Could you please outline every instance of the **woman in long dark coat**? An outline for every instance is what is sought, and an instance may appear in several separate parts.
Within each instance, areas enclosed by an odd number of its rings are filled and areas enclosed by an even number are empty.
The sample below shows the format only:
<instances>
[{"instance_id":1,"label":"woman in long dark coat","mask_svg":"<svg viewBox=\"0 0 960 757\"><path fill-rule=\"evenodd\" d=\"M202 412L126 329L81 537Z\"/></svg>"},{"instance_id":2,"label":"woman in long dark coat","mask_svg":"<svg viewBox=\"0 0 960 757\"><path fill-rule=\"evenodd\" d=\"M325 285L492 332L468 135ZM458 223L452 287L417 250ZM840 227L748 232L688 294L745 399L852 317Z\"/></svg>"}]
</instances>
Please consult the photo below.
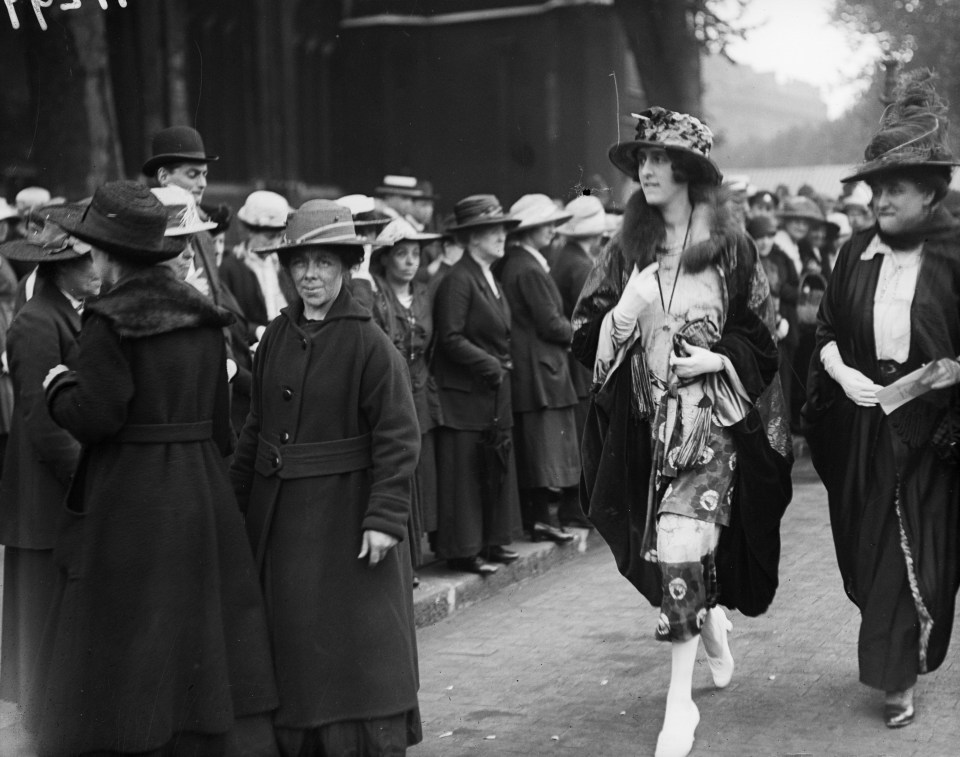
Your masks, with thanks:
<instances>
[{"instance_id":1,"label":"woman in long dark coat","mask_svg":"<svg viewBox=\"0 0 960 757\"><path fill-rule=\"evenodd\" d=\"M433 341L433 299L426 284L417 280L423 245L439 239L441 235L417 232L406 219L398 218L387 224L376 238L370 264L370 270L377 285L372 310L374 318L407 362L421 437L420 455L413 483L410 520L408 529L411 555L415 571L422 563L421 542L423 534L435 534L437 527L437 472L434 428L442 424L442 414L436 384L430 372L429 362ZM415 575L414 584L419 582Z\"/></svg>"},{"instance_id":2,"label":"woman in long dark coat","mask_svg":"<svg viewBox=\"0 0 960 757\"><path fill-rule=\"evenodd\" d=\"M167 212L149 190L130 181L100 186L81 220L63 227L90 245L107 293L86 305L78 352L69 367L58 366L45 379L50 416L84 445L53 552L61 580L44 640L37 686L27 713L40 756L125 755L276 755L269 714L277 705L265 620L252 558L223 462L230 440L222 312L160 262L178 254L184 243L164 245Z\"/></svg>"},{"instance_id":3,"label":"woman in long dark coat","mask_svg":"<svg viewBox=\"0 0 960 757\"><path fill-rule=\"evenodd\" d=\"M495 562L511 562L519 556L507 547L521 532L516 467L512 448L511 360L510 341L511 322L509 306L489 267L503 256L506 231L519 223L504 213L496 196L475 194L460 201L455 205L456 224L446 230L457 235L466 249L462 257L442 279L437 290L434 312L437 335L434 372L439 389L445 424L437 431L438 483L438 553L454 569L485 575L499 570ZM482 443L486 431L492 444L484 450Z\"/></svg>"},{"instance_id":4,"label":"woman in long dark coat","mask_svg":"<svg viewBox=\"0 0 960 757\"><path fill-rule=\"evenodd\" d=\"M16 398L0 493L0 541L4 546L2 652L0 659L0 699L24 703L31 686L38 647L54 593L57 573L52 556L58 516L79 457L80 443L50 418L41 382L49 370L73 357L79 335L83 301L100 293L100 277L89 254L89 246L70 238L55 221L83 211L80 207L63 205L35 215L32 232L27 238L0 245L0 256L39 265L33 296L19 311L6 336L6 352Z\"/></svg>"},{"instance_id":5,"label":"woman in long dark coat","mask_svg":"<svg viewBox=\"0 0 960 757\"><path fill-rule=\"evenodd\" d=\"M767 610L776 589L779 552L779 522L790 496L791 443L782 414L769 290L755 248L717 190L721 174L709 157L713 135L697 118L654 107L638 116L637 139L610 147L611 162L642 185L628 203L621 232L602 253L574 313L574 351L592 369L596 388L584 437L582 495L591 520L612 549L620 569L660 612L655 638L671 643L671 674L663 726L657 742L656 757L681 757L691 750L700 714L692 698L692 676L701 637L716 687L729 685L735 664L726 638L731 626L719 603L754 616Z\"/></svg>"},{"instance_id":6,"label":"woman in long dark coat","mask_svg":"<svg viewBox=\"0 0 960 757\"><path fill-rule=\"evenodd\" d=\"M866 149L864 165L844 181L866 180L872 187L878 225L856 233L841 250L818 315L817 345L804 414L813 462L828 490L833 536L845 591L862 612L858 648L860 682L885 692L885 719L887 727L907 726L915 717L913 691L919 674L935 671L943 663L951 635L956 597L960 583L960 387L960 224L941 207L956 161L947 147L944 110L931 85L921 77L908 83ZM927 363L930 372L918 387L921 394L897 408L878 405L878 391Z\"/></svg>"},{"instance_id":7,"label":"woman in long dark coat","mask_svg":"<svg viewBox=\"0 0 960 757\"><path fill-rule=\"evenodd\" d=\"M574 536L553 524L549 506L553 490L577 490L580 475L579 442L575 419L576 395L570 373L568 354L572 333L570 322L563 312L563 301L542 252L550 246L559 224L571 218L570 214L559 211L551 199L544 194L522 196L510 209L511 216L522 222L510 233L504 257L494 268L511 310L511 395L514 418L514 435L523 527L533 541L551 540L557 543L571 542Z\"/></svg>"},{"instance_id":8,"label":"woman in long dark coat","mask_svg":"<svg viewBox=\"0 0 960 757\"><path fill-rule=\"evenodd\" d=\"M290 757L399 754L421 739L418 699L418 675L407 524L410 514L410 489L421 437L405 362L366 309L355 303L343 275L363 254L362 240L356 236L349 210L328 200L309 201L291 216L278 255L301 296L268 326L255 356L251 412L241 434L231 473L260 569L270 627L280 702L274 721L281 753Z\"/></svg>"}]
</instances>

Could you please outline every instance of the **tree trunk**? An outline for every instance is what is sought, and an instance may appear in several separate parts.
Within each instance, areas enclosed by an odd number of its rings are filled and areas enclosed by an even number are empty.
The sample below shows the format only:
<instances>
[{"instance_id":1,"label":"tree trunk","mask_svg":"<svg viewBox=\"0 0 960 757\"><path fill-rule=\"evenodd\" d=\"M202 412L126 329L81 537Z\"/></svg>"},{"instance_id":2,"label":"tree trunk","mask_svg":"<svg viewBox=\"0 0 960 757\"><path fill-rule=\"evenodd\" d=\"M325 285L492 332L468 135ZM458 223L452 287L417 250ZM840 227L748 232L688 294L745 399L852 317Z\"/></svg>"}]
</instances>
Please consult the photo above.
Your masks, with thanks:
<instances>
[{"instance_id":1,"label":"tree trunk","mask_svg":"<svg viewBox=\"0 0 960 757\"><path fill-rule=\"evenodd\" d=\"M32 71L31 86L36 115L36 131L29 158L37 167L36 181L56 194L64 194L71 198L90 194L100 183L122 177L123 169L110 73L110 67L103 12L98 4L86 4L79 9L57 12L46 11L49 30L29 29L30 41L27 47L28 68Z\"/></svg>"},{"instance_id":2,"label":"tree trunk","mask_svg":"<svg viewBox=\"0 0 960 757\"><path fill-rule=\"evenodd\" d=\"M699 44L694 33L687 2L683 0L615 0L615 6L624 24L624 29L635 58L646 101L650 106L657 105L670 109L699 116L702 111L702 89Z\"/></svg>"}]
</instances>

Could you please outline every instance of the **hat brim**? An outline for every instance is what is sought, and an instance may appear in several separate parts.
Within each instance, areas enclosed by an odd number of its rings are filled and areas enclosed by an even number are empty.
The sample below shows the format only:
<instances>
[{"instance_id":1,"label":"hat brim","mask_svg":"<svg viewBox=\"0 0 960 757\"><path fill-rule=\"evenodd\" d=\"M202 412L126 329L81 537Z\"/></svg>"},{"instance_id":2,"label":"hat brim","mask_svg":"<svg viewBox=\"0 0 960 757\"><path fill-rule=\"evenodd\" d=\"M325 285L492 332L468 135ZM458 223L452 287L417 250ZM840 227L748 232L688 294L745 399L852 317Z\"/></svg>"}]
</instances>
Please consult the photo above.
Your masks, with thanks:
<instances>
[{"instance_id":1,"label":"hat brim","mask_svg":"<svg viewBox=\"0 0 960 757\"><path fill-rule=\"evenodd\" d=\"M11 260L40 263L54 263L79 258L89 252L79 252L69 245L61 250L50 253L42 247L23 239L18 239L0 244L0 256Z\"/></svg>"},{"instance_id":2,"label":"hat brim","mask_svg":"<svg viewBox=\"0 0 960 757\"><path fill-rule=\"evenodd\" d=\"M414 242L422 244L438 240L442 238L443 234L425 233L418 233L406 236L390 242L376 243L375 241L373 244L374 251L379 251L390 248L403 242Z\"/></svg>"},{"instance_id":3,"label":"hat brim","mask_svg":"<svg viewBox=\"0 0 960 757\"><path fill-rule=\"evenodd\" d=\"M707 180L705 183L718 186L722 183L723 175L719 168L713 160L693 150L679 146L669 145L659 142L643 140L628 141L611 145L608 151L608 158L619 170L633 180L638 181L639 160L636 152L641 148L656 148L663 149L668 152L683 153L695 159L705 171L704 175Z\"/></svg>"},{"instance_id":4,"label":"hat brim","mask_svg":"<svg viewBox=\"0 0 960 757\"><path fill-rule=\"evenodd\" d=\"M514 233L533 229L548 225L560 225L565 223L572 219L572 214L563 212L559 210L551 216L547 218L527 223L521 220L520 224L512 230Z\"/></svg>"},{"instance_id":5,"label":"hat brim","mask_svg":"<svg viewBox=\"0 0 960 757\"><path fill-rule=\"evenodd\" d=\"M217 162L220 156L194 153L166 153L150 157L143 165L142 171L145 176L152 176L156 171L160 167L174 163L186 162L193 163L204 163Z\"/></svg>"},{"instance_id":6,"label":"hat brim","mask_svg":"<svg viewBox=\"0 0 960 757\"><path fill-rule=\"evenodd\" d=\"M800 212L795 213L789 212L777 212L777 217L782 220L804 220L812 223L823 224L827 223L824 218Z\"/></svg>"},{"instance_id":7,"label":"hat brim","mask_svg":"<svg viewBox=\"0 0 960 757\"><path fill-rule=\"evenodd\" d=\"M484 218L462 224L446 227L445 232L455 232L484 227L489 226L503 226L509 231L513 231L522 221L505 215L500 217Z\"/></svg>"},{"instance_id":8,"label":"hat brim","mask_svg":"<svg viewBox=\"0 0 960 757\"><path fill-rule=\"evenodd\" d=\"M960 165L960 160L949 160L907 161L897 162L874 160L865 163L855 169L855 173L840 179L841 183L848 183L867 180L885 173L889 173L917 168L928 167L932 168L953 167Z\"/></svg>"},{"instance_id":9,"label":"hat brim","mask_svg":"<svg viewBox=\"0 0 960 757\"><path fill-rule=\"evenodd\" d=\"M432 197L424 195L421 191L414 188L380 186L374 190L374 194L379 197L390 196L394 195L408 197L412 199L432 199Z\"/></svg>"},{"instance_id":10,"label":"hat brim","mask_svg":"<svg viewBox=\"0 0 960 757\"><path fill-rule=\"evenodd\" d=\"M317 243L312 242L303 244L287 245L270 249L258 249L257 254L263 254L276 251L280 264L285 268L289 266L289 259L295 253L306 250L318 250L325 249L339 256L345 268L349 269L363 260L364 254L364 243L341 242Z\"/></svg>"},{"instance_id":11,"label":"hat brim","mask_svg":"<svg viewBox=\"0 0 960 757\"><path fill-rule=\"evenodd\" d=\"M167 246L165 237L160 249L118 244L112 240L102 238L81 229L79 224L71 221L65 221L58 224L66 231L81 240L97 248L117 257L148 263L162 262L177 256L183 250L183 245L174 250Z\"/></svg>"}]
</instances>

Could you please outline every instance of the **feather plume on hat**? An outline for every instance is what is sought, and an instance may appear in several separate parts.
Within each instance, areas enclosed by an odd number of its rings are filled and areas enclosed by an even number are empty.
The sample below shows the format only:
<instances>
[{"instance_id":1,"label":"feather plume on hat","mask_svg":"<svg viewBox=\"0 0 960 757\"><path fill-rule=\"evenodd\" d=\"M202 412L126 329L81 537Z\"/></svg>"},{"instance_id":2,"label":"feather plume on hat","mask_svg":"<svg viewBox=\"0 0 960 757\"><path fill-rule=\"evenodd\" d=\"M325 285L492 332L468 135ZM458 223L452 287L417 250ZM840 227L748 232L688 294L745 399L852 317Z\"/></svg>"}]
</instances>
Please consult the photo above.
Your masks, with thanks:
<instances>
[{"instance_id":1,"label":"feather plume on hat","mask_svg":"<svg viewBox=\"0 0 960 757\"><path fill-rule=\"evenodd\" d=\"M947 106L935 90L936 76L926 69L920 69L904 76L896 92L895 100L884 112L877 132L871 139L864 152L864 161L853 174L842 179L843 183L862 180L881 173L904 168L926 166L950 167L959 164L949 148Z\"/></svg>"}]
</instances>

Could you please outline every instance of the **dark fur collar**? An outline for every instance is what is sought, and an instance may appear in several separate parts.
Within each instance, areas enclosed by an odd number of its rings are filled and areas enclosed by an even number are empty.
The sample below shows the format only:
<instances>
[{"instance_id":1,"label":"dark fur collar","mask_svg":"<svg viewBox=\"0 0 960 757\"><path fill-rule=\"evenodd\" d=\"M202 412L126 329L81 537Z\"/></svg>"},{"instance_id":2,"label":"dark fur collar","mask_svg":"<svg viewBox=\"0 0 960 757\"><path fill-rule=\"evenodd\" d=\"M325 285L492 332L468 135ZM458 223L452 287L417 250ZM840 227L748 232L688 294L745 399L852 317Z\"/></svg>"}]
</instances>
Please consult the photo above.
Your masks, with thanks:
<instances>
[{"instance_id":1,"label":"dark fur collar","mask_svg":"<svg viewBox=\"0 0 960 757\"><path fill-rule=\"evenodd\" d=\"M695 200L690 232L690 243L683 254L683 264L686 270L699 271L711 264L720 262L723 255L738 247L746 235L740 218L730 209L728 193L721 189L705 189ZM625 209L623 225L621 231L610 243L619 247L629 272L633 263L638 263L641 269L656 260L656 248L664 239L664 225L659 212L647 205L643 192L638 189L629 200ZM726 260L726 264L736 263L732 260Z\"/></svg>"},{"instance_id":2,"label":"dark fur collar","mask_svg":"<svg viewBox=\"0 0 960 757\"><path fill-rule=\"evenodd\" d=\"M121 336L129 338L140 338L158 335L179 329L204 326L222 328L233 321L233 316L215 305L191 286L177 279L170 267L156 265L140 270L125 277L108 292L85 306L84 319L95 313L106 318Z\"/></svg>"}]
</instances>

